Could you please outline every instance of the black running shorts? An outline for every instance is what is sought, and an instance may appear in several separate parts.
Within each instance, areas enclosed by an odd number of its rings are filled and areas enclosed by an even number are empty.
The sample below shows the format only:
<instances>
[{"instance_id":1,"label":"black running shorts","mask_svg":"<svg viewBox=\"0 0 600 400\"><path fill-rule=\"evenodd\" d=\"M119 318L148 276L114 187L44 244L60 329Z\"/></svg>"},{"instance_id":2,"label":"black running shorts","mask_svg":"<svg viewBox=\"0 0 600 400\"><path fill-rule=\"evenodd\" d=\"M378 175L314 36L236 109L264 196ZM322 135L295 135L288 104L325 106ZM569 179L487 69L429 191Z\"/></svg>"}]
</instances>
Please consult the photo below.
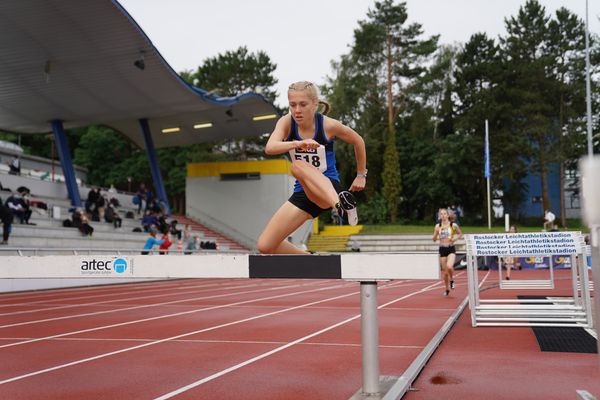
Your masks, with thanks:
<instances>
[{"instance_id":1,"label":"black running shorts","mask_svg":"<svg viewBox=\"0 0 600 400\"><path fill-rule=\"evenodd\" d=\"M331 209L332 208L325 209L321 208L316 204L311 201L306 195L304 191L292 193L292 196L287 200L295 206L311 215L314 218L318 217L322 213ZM333 179L329 178L332 183L336 193L340 193L341 191L345 190L342 186L340 182Z\"/></svg>"},{"instance_id":2,"label":"black running shorts","mask_svg":"<svg viewBox=\"0 0 600 400\"><path fill-rule=\"evenodd\" d=\"M439 249L439 253L441 257L446 257L453 253L456 254L456 251L455 246L451 246L443 247L445 246L440 246Z\"/></svg>"}]
</instances>

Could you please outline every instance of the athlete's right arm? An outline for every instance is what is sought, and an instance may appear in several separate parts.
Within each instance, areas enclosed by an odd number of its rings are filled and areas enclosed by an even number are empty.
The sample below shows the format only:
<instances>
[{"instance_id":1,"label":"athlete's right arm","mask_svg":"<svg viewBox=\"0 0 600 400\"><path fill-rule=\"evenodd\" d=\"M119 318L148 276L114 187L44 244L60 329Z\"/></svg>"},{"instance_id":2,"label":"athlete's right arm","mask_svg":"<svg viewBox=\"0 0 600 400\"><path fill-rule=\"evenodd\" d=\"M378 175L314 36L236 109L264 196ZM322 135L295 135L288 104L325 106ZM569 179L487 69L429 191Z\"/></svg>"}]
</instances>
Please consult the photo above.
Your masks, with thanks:
<instances>
[{"instance_id":1,"label":"athlete's right arm","mask_svg":"<svg viewBox=\"0 0 600 400\"><path fill-rule=\"evenodd\" d=\"M436 224L434 230L433 238L432 238L435 243L438 239L439 233L439 224Z\"/></svg>"},{"instance_id":2,"label":"athlete's right arm","mask_svg":"<svg viewBox=\"0 0 600 400\"><path fill-rule=\"evenodd\" d=\"M268 155L277 155L286 153L293 149L303 149L301 150L311 149L319 147L319 143L311 139L288 141L285 140L291 129L291 116L288 114L279 119L274 130L270 136L265 148L265 153Z\"/></svg>"}]
</instances>

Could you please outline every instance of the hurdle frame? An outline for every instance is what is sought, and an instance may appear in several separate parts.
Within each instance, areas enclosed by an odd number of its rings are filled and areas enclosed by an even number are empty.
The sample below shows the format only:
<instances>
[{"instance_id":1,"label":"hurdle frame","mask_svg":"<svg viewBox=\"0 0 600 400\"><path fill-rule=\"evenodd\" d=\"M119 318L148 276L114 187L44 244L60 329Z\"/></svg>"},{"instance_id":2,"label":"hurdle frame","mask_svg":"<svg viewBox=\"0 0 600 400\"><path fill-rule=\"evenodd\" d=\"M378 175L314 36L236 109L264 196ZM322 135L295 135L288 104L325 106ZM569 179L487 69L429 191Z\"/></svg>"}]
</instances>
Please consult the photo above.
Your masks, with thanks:
<instances>
[{"instance_id":1,"label":"hurdle frame","mask_svg":"<svg viewBox=\"0 0 600 400\"><path fill-rule=\"evenodd\" d=\"M215 254L176 256L177 263L165 264L172 257L166 256L117 256L113 255L5 257L8 265L0 269L0 281L7 279L24 279L45 277L51 279L80 279L85 276L91 280L102 278L112 278L123 281L133 278L155 279L184 278L261 278L340 279L360 283L361 313L362 386L350 399L380 399L393 386L398 378L379 375L379 335L377 290L378 282L399 279L415 279L440 280L438 254L433 252L414 252L410 253L380 253L297 255Z\"/></svg>"},{"instance_id":2,"label":"hurdle frame","mask_svg":"<svg viewBox=\"0 0 600 400\"><path fill-rule=\"evenodd\" d=\"M543 233L511 234L486 234L466 235L467 251L467 268L469 305L471 312L471 322L473 327L484 326L551 326L588 328L592 326L591 303L588 274L585 259L586 251L583 237L581 232L547 232ZM549 257L551 261L554 255L570 256L573 297L555 299L503 299L491 298L481 299L478 283L477 257L482 255L500 257ZM528 285L525 281L510 288L517 290L546 289L540 286L538 281ZM533 245L523 244L534 241ZM578 289L578 282L582 283Z\"/></svg>"}]
</instances>

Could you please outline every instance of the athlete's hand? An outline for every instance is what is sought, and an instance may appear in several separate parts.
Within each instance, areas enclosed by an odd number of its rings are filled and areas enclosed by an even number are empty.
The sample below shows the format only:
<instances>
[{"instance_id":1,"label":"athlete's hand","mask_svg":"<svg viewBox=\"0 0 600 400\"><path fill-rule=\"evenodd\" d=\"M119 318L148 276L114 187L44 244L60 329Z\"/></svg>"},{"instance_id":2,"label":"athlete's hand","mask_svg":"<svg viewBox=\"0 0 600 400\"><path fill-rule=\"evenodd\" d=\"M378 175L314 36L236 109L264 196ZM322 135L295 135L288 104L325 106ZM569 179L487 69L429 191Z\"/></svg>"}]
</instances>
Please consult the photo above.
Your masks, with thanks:
<instances>
[{"instance_id":1,"label":"athlete's hand","mask_svg":"<svg viewBox=\"0 0 600 400\"><path fill-rule=\"evenodd\" d=\"M296 141L296 149L299 150L304 151L318 148L321 145L313 139L305 139L300 141Z\"/></svg>"},{"instance_id":2,"label":"athlete's hand","mask_svg":"<svg viewBox=\"0 0 600 400\"><path fill-rule=\"evenodd\" d=\"M361 191L365 188L366 184L366 177L358 176L354 179L354 180L352 184L349 189L351 191Z\"/></svg>"}]
</instances>

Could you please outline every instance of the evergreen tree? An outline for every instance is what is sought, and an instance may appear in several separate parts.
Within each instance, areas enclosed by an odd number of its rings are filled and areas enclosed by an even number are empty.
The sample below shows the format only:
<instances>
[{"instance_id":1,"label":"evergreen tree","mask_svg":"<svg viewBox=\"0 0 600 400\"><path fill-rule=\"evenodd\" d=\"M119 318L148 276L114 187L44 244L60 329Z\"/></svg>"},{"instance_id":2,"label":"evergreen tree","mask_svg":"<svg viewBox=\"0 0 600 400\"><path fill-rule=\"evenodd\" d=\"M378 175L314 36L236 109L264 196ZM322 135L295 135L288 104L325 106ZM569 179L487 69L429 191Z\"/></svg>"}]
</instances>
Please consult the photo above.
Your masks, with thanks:
<instances>
[{"instance_id":1,"label":"evergreen tree","mask_svg":"<svg viewBox=\"0 0 600 400\"><path fill-rule=\"evenodd\" d=\"M438 36L425 40L419 39L423 33L421 25L416 23L407 24L406 2L396 3L392 0L375 1L374 7L369 10L366 21L359 21L359 26L354 33L354 41L349 55L345 56L339 66L338 77L362 89L362 98L354 105L341 102L349 108L340 112L356 119L362 119L362 114L369 110L368 119L374 122L379 131L374 133L371 128L364 131L357 129L365 138L369 155L372 147L379 150L378 154L384 153L383 163L371 165L373 159L369 158L370 176L381 173L382 193L387 203L390 221L395 223L401 190L400 160L396 143L396 120L406 109L407 93L420 75L426 70L425 63L436 49ZM338 82L333 84L332 92L340 97L335 96L330 100L344 99L343 88ZM385 126L381 120L381 111L373 112L373 106L385 108Z\"/></svg>"}]
</instances>

